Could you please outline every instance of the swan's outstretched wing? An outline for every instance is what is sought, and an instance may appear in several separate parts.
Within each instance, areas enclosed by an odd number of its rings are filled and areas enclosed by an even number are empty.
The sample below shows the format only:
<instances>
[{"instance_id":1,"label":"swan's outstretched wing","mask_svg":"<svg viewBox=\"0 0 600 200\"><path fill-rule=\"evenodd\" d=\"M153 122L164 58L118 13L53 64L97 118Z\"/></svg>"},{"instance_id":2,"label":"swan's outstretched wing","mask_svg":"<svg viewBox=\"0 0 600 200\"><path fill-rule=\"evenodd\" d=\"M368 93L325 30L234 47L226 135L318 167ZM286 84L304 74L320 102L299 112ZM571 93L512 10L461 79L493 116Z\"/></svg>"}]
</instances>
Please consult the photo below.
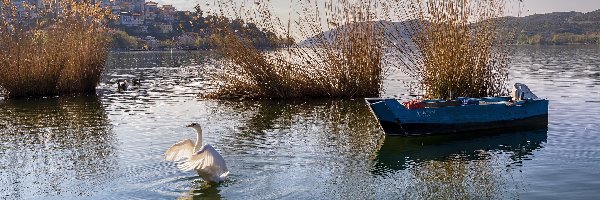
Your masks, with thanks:
<instances>
[{"instance_id":1,"label":"swan's outstretched wing","mask_svg":"<svg viewBox=\"0 0 600 200\"><path fill-rule=\"evenodd\" d=\"M228 170L225 161L221 155L210 145L206 143L199 151L194 154L186 161L179 166L179 168L185 171L191 170L195 170L200 171L203 173L208 174L219 177L220 176L227 176Z\"/></svg>"},{"instance_id":2,"label":"swan's outstretched wing","mask_svg":"<svg viewBox=\"0 0 600 200\"><path fill-rule=\"evenodd\" d=\"M180 160L184 158L190 158L194 152L193 153L194 146L193 142L189 139L178 142L171 147L165 152L165 159L168 161L175 161Z\"/></svg>"}]
</instances>

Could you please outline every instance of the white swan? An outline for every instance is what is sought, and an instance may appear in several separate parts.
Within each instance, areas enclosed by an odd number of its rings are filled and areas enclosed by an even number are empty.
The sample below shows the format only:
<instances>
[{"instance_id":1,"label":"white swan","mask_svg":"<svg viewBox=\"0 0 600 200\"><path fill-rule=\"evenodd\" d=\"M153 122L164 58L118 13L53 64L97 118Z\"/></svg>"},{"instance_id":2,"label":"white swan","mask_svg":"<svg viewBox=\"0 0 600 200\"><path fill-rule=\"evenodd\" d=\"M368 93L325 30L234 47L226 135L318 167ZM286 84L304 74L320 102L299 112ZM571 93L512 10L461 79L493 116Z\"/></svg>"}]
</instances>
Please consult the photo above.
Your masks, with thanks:
<instances>
[{"instance_id":1,"label":"white swan","mask_svg":"<svg viewBox=\"0 0 600 200\"><path fill-rule=\"evenodd\" d=\"M197 140L195 144L189 139L178 142L168 149L165 154L165 159L168 161L176 161L187 158L184 162L179 164L178 166L182 171L196 170L199 176L206 181L216 183L223 181L229 173L224 159L211 145L207 144L202 146L202 129L200 125L196 123L185 126L196 129L197 133Z\"/></svg>"}]
</instances>

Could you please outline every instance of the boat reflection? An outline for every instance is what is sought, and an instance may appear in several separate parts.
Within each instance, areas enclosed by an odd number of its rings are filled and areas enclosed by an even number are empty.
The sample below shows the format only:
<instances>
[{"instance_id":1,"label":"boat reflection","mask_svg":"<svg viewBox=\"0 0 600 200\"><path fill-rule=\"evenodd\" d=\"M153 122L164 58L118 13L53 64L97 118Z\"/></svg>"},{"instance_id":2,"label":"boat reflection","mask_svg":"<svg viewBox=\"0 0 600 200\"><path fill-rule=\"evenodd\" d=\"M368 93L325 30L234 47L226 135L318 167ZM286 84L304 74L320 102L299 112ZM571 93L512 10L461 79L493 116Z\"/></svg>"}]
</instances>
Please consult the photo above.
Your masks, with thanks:
<instances>
[{"instance_id":1,"label":"boat reflection","mask_svg":"<svg viewBox=\"0 0 600 200\"><path fill-rule=\"evenodd\" d=\"M0 193L11 197L28 199L40 196L65 195L88 195L101 189L102 185L110 180L110 175L116 166L115 155L115 138L103 107L96 95L88 96L65 97L38 99L8 99L0 104L0 153L1 185L5 186Z\"/></svg>"},{"instance_id":2,"label":"boat reflection","mask_svg":"<svg viewBox=\"0 0 600 200\"><path fill-rule=\"evenodd\" d=\"M499 131L483 133L479 132L473 133L434 136L412 137L386 137L378 153L377 158L376 171L383 172L390 170L403 170L427 161L443 161L459 157L464 160L477 160L488 159L491 152L496 152L509 153L512 161L517 164L530 155L534 150L542 148L547 139L547 128L537 130L516 132L505 132Z\"/></svg>"},{"instance_id":3,"label":"boat reflection","mask_svg":"<svg viewBox=\"0 0 600 200\"><path fill-rule=\"evenodd\" d=\"M521 166L523 161L531 158L534 151L542 148L547 139L547 128L539 130L514 132L478 133L421 137L386 137L383 144L378 153L373 172L374 176L391 177L409 177L404 184L404 199L449 199L459 197L466 199L519 199L519 190L523 190L525 183L520 178Z\"/></svg>"}]
</instances>

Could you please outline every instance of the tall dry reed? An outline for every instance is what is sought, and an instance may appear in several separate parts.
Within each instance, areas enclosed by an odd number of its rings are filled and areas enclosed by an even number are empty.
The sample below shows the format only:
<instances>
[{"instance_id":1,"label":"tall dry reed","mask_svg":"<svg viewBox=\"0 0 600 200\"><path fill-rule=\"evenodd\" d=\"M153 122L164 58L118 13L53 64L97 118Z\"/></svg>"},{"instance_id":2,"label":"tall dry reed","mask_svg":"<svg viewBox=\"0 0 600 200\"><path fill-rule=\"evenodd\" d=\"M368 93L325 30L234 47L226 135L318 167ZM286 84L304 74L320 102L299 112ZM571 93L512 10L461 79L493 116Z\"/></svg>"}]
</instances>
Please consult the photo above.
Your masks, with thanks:
<instances>
[{"instance_id":1,"label":"tall dry reed","mask_svg":"<svg viewBox=\"0 0 600 200\"><path fill-rule=\"evenodd\" d=\"M44 0L42 5L26 5L18 6L9 0L2 0L0 8L0 42L0 86L6 90L8 97L48 96L69 93L92 92L99 81L108 52L110 41L107 35L106 21L108 16L107 12L96 5L91 4L86 1L66 0L57 1L49 0Z\"/></svg>"},{"instance_id":2,"label":"tall dry reed","mask_svg":"<svg viewBox=\"0 0 600 200\"><path fill-rule=\"evenodd\" d=\"M268 0L254 0L250 5L236 4L231 0L219 1L221 16L233 16L248 24L261 26L262 30L279 34L291 41L305 41L289 45L284 48L268 51L258 49L253 45L251 35L227 26L227 22L221 23L220 32L212 36L224 58L224 70L214 79L219 88L205 96L212 98L314 98L323 97L340 98L371 97L379 95L385 69L382 60L385 40L383 30L376 20L377 13L382 11L376 1L364 1L330 0L321 6L315 1L306 1L290 2L301 15L291 16L288 21L282 21L272 14L273 9Z\"/></svg>"},{"instance_id":3,"label":"tall dry reed","mask_svg":"<svg viewBox=\"0 0 600 200\"><path fill-rule=\"evenodd\" d=\"M515 21L504 18L510 11L507 7L511 0L413 0L401 3L404 9L400 9L403 16L414 16L414 19L405 23L404 29L396 32L408 33L409 37L400 38L406 44L413 44L414 48L407 45L397 45L398 55L407 63L404 67L408 73L417 79L425 89L425 98L449 98L462 96L471 97L477 97L494 96L507 94L508 70L510 47L515 37L516 30L508 25Z\"/></svg>"}]
</instances>

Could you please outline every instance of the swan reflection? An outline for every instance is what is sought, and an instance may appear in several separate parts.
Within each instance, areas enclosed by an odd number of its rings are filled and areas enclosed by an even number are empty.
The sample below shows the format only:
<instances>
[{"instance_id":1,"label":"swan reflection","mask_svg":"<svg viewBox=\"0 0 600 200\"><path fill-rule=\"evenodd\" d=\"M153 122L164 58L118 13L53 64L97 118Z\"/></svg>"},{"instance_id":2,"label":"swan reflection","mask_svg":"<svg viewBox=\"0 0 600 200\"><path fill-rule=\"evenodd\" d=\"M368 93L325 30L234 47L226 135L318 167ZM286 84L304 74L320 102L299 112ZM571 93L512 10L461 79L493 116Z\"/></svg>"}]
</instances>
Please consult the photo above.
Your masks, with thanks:
<instances>
[{"instance_id":1,"label":"swan reflection","mask_svg":"<svg viewBox=\"0 0 600 200\"><path fill-rule=\"evenodd\" d=\"M221 192L219 188L202 181L197 181L194 185L192 189L182 196L177 198L179 200L193 200L200 199L205 200L222 199Z\"/></svg>"}]
</instances>

